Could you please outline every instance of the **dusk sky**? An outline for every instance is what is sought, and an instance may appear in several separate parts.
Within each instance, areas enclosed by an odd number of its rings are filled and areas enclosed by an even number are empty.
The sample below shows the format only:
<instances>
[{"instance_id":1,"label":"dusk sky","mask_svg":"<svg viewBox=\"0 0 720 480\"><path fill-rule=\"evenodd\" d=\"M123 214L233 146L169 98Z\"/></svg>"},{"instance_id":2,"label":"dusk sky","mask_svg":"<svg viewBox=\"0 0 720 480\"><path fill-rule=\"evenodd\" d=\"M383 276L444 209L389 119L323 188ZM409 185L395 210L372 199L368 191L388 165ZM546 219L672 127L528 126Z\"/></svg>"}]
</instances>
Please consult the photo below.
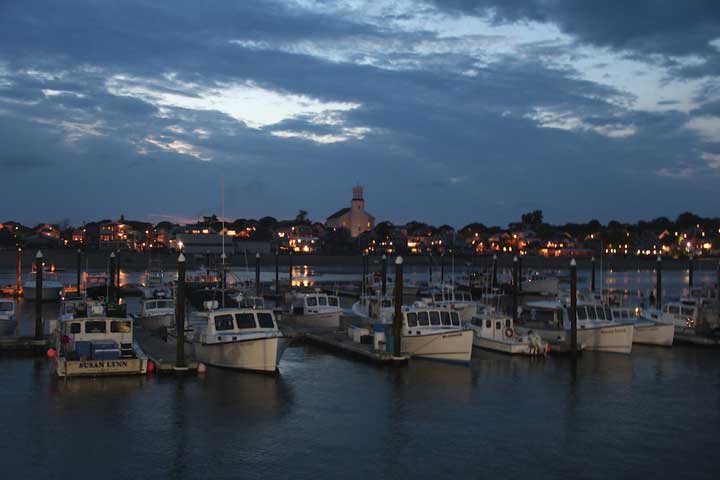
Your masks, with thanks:
<instances>
[{"instance_id":1,"label":"dusk sky","mask_svg":"<svg viewBox=\"0 0 720 480\"><path fill-rule=\"evenodd\" d=\"M120 217L153 221L192 219L220 211L222 181L227 218L292 217L302 208L316 221L349 204L353 184L364 184L367 209L379 220L448 223L458 227L473 221L502 226L539 207L552 224L593 219L632 221L692 211L707 216L720 216L720 1L570 1L554 0L320 1L46 1L0 0L0 221L12 219L30 224L65 219L78 222Z\"/></svg>"}]
</instances>

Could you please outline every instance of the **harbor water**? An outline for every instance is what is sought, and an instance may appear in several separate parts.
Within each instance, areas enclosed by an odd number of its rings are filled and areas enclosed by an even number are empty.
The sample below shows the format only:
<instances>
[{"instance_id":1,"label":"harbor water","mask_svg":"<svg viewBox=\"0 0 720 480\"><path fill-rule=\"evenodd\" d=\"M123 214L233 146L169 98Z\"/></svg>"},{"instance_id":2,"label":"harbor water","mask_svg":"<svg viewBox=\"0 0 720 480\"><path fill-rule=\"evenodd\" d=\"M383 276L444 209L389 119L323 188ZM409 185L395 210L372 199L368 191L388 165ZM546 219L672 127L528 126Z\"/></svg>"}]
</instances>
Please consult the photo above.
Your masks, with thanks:
<instances>
[{"instance_id":1,"label":"harbor water","mask_svg":"<svg viewBox=\"0 0 720 480\"><path fill-rule=\"evenodd\" d=\"M575 364L569 357L551 356L546 359L517 358L475 350L470 367L415 360L403 368L381 368L308 346L293 346L285 352L278 377L209 368L205 375L190 377L75 378L65 381L53 377L48 359L11 355L0 356L0 410L3 419L0 452L6 478L175 478L434 478L641 478L651 473L654 478L716 478L720 472L720 351L676 345L672 349L634 346L632 355L584 352ZM33 332L34 310L25 304L19 325L22 332ZM627 290L639 290L652 271L629 275ZM683 272L667 272L666 288L682 289ZM50 319L59 306L47 304L45 310Z\"/></svg>"}]
</instances>

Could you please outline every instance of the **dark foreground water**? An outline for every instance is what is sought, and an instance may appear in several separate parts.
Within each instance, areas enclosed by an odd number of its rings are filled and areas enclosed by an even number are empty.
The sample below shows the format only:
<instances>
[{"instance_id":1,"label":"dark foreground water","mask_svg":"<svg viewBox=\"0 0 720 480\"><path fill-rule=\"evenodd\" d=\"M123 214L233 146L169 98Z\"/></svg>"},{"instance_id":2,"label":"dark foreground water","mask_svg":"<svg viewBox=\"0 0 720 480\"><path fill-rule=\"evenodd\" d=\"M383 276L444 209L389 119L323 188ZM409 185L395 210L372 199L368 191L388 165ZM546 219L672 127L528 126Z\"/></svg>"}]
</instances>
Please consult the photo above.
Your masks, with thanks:
<instances>
[{"instance_id":1,"label":"dark foreground water","mask_svg":"<svg viewBox=\"0 0 720 480\"><path fill-rule=\"evenodd\" d=\"M307 347L290 348L283 359L280 377L270 377L210 368L205 376L182 379L159 377L55 380L45 359L0 357L0 452L3 478L123 479L146 478L547 478L718 478L720 463L720 351L675 346L671 349L635 347L632 356L584 353L574 369L568 357L531 360L476 351L470 368L415 360L407 369L383 369Z\"/></svg>"}]
</instances>

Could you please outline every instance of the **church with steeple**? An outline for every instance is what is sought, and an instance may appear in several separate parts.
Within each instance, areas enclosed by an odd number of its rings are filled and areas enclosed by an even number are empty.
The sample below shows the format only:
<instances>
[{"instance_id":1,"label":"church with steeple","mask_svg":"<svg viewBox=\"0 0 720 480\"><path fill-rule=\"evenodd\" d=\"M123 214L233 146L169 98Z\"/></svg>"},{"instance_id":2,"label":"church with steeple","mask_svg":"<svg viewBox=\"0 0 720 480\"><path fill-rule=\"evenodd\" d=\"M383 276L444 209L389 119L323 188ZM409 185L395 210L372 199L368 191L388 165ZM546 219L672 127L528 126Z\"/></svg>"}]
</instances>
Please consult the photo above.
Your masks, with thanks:
<instances>
[{"instance_id":1,"label":"church with steeple","mask_svg":"<svg viewBox=\"0 0 720 480\"><path fill-rule=\"evenodd\" d=\"M353 195L351 207L342 209L336 212L326 219L326 228L344 228L348 230L352 237L356 237L365 232L373 229L375 222L375 218L365 211L365 204L363 196L363 187L358 185L353 188Z\"/></svg>"}]
</instances>

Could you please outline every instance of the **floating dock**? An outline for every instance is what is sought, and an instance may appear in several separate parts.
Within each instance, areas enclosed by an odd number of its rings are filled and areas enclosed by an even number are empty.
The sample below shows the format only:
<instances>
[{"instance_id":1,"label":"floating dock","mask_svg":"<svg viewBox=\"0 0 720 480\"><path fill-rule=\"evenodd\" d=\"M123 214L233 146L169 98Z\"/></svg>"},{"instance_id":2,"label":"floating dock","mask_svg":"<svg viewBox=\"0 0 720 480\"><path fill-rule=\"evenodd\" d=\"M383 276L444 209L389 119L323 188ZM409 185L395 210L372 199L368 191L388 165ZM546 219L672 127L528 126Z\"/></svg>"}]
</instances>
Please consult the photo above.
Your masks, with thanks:
<instances>
[{"instance_id":1,"label":"floating dock","mask_svg":"<svg viewBox=\"0 0 720 480\"><path fill-rule=\"evenodd\" d=\"M380 365L385 366L394 366L407 364L411 356L405 355L398 357L384 350L375 350L372 344L366 344L355 342L346 334L347 328L356 325L358 319L353 316L341 315L340 330L302 327L282 322L281 330L296 342L302 342L328 350Z\"/></svg>"},{"instance_id":2,"label":"floating dock","mask_svg":"<svg viewBox=\"0 0 720 480\"><path fill-rule=\"evenodd\" d=\"M179 373L186 373L193 374L198 372L198 363L191 351L192 350L187 344L185 350L185 367L178 367L176 364L176 346L174 337L169 337L167 342L158 336L152 335L148 332L138 329L135 332L135 340L147 356L155 365L155 370L158 374Z\"/></svg>"},{"instance_id":3,"label":"floating dock","mask_svg":"<svg viewBox=\"0 0 720 480\"><path fill-rule=\"evenodd\" d=\"M37 339L31 336L29 337L0 337L0 353L28 353L45 356L50 343L49 338Z\"/></svg>"}]
</instances>

